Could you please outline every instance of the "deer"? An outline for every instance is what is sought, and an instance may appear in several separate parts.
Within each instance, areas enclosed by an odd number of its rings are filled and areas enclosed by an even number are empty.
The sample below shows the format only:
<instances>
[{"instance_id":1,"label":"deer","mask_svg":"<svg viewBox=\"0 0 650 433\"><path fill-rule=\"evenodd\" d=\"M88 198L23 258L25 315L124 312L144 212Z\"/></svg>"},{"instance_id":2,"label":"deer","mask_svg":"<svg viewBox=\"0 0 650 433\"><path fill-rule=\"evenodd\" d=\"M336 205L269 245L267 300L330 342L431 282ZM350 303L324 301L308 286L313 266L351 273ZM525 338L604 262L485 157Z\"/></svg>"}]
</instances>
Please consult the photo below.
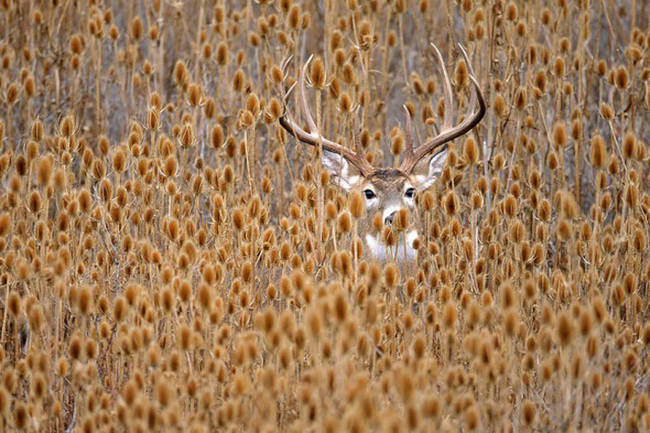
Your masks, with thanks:
<instances>
[{"instance_id":1,"label":"deer","mask_svg":"<svg viewBox=\"0 0 650 433\"><path fill-rule=\"evenodd\" d=\"M323 137L319 132L308 105L305 90L305 77L311 56L301 69L298 81L284 95L284 110L279 119L280 125L291 135L301 142L322 149L321 158L323 167L328 170L334 183L347 192L360 191L365 200L367 218L359 224L359 234L370 256L379 261L393 260L402 261L412 261L416 259L418 234L418 229L412 225L403 230L399 240L389 247L376 230L372 231L372 218L379 213L385 227L394 223L401 210L406 209L417 221L416 195L432 186L441 175L447 158L449 142L471 131L485 115L486 107L482 92L464 48L458 44L467 65L469 78L474 88L469 105L472 109L472 113L456 126L452 126L452 86L442 57L436 45L431 43L441 67L444 81L444 100L445 106L443 124L437 135L414 147L410 111L404 106L406 112L405 155L399 167L375 167L363 156L357 122L353 120L353 148ZM309 131L305 130L296 122L287 109L287 99L297 84L299 91L299 100ZM478 102L478 110L473 109Z\"/></svg>"}]
</instances>

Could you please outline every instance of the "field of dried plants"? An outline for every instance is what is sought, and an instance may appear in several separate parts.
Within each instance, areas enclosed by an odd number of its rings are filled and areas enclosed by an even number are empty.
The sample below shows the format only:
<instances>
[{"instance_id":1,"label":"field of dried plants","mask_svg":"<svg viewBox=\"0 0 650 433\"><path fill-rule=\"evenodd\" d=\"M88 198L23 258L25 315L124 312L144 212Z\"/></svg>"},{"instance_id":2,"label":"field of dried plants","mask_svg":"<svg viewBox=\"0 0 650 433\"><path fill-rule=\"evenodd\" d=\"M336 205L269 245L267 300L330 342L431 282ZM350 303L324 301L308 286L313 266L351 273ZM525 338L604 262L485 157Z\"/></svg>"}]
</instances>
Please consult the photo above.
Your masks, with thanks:
<instances>
[{"instance_id":1,"label":"field of dried plants","mask_svg":"<svg viewBox=\"0 0 650 433\"><path fill-rule=\"evenodd\" d=\"M650 207L650 4L642 0L321 0L242 0L136 1L2 0L0 14L0 430L38 432L202 432L621 431L650 430L650 265L648 250ZM396 166L403 157L407 135L403 104L412 115L417 140L436 135L446 111L466 113L472 84L457 43L464 45L487 103L487 115L471 133L451 144L446 164L436 184L416 195L417 211L406 217L420 231L416 261L375 261L365 250L357 223L366 210L333 183L315 149L299 143L279 126L284 94L310 55L308 98L323 135L351 144L357 115L363 152L375 165ZM429 43L439 46L453 84L454 107L445 106L441 71ZM382 227L381 219L372 228L388 240L398 227ZM286 104L302 124L295 91Z\"/></svg>"}]
</instances>

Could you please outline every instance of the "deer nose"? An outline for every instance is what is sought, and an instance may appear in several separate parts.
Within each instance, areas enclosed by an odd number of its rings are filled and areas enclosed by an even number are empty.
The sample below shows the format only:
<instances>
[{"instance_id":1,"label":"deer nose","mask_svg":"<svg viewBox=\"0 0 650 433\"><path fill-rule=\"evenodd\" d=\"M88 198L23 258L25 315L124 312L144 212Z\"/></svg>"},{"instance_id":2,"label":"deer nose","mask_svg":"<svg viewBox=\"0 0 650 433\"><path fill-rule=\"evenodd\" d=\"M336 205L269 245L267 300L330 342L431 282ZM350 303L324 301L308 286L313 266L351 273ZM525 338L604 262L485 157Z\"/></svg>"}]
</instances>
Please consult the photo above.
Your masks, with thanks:
<instances>
[{"instance_id":1,"label":"deer nose","mask_svg":"<svg viewBox=\"0 0 650 433\"><path fill-rule=\"evenodd\" d=\"M384 218L384 223L385 225L389 225L392 224L392 223L397 212L398 211L394 211Z\"/></svg>"}]
</instances>

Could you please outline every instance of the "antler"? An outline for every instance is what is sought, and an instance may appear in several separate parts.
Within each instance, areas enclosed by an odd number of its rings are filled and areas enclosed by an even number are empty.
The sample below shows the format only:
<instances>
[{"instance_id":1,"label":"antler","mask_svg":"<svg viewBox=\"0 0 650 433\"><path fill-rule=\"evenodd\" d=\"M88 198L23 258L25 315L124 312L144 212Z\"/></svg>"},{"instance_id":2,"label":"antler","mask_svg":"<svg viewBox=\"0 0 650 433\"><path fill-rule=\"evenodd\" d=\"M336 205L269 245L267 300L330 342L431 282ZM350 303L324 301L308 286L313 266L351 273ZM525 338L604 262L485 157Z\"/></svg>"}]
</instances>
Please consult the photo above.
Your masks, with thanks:
<instances>
[{"instance_id":1,"label":"antler","mask_svg":"<svg viewBox=\"0 0 650 433\"><path fill-rule=\"evenodd\" d=\"M304 77L312 57L311 55L301 70L298 83L300 91L300 99L303 112L308 126L311 132L307 132L300 126L295 121L289 113L286 107L286 102L295 85L291 87L284 97L284 112L279 120L284 129L296 138L302 142L317 147L321 145L324 150L337 154L344 158L351 164L358 168L364 177L369 175L373 170L372 166L362 155L360 148L358 136L358 131L354 130L355 152L344 146L321 136L314 121L307 103L307 98L305 92ZM290 58L284 63L285 67ZM356 121L353 127L356 129Z\"/></svg>"},{"instance_id":2,"label":"antler","mask_svg":"<svg viewBox=\"0 0 650 433\"><path fill-rule=\"evenodd\" d=\"M469 105L474 106L477 96L479 107L478 111L467 117L457 126L451 127L452 90L449 78L441 55L437 47L432 42L431 44L436 53L442 69L445 83L444 89L445 105L445 111L443 123L443 127L439 135L430 139L413 150L412 140L407 140L406 147L406 155L404 160L401 165L401 170L407 173L411 173L417 164L424 158L448 142L468 132L478 124L486 112L486 105L479 85L475 77L471 64L463 47L459 43L459 47L469 70L469 78L477 91L472 94ZM407 128L410 128L410 115L407 109Z\"/></svg>"}]
</instances>

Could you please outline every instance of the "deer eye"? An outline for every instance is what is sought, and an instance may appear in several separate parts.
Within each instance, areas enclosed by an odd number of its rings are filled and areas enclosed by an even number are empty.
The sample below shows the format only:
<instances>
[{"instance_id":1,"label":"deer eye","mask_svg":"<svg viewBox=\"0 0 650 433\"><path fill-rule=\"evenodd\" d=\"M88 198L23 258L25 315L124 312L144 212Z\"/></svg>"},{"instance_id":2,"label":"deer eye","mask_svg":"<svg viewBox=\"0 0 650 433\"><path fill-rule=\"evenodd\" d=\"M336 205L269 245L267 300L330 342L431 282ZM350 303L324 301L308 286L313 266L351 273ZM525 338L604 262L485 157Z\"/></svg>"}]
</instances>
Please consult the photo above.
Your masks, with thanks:
<instances>
[{"instance_id":1,"label":"deer eye","mask_svg":"<svg viewBox=\"0 0 650 433\"><path fill-rule=\"evenodd\" d=\"M405 192L405 196L408 198L413 198L415 192L414 188L410 187L412 188L408 188Z\"/></svg>"},{"instance_id":2,"label":"deer eye","mask_svg":"<svg viewBox=\"0 0 650 433\"><path fill-rule=\"evenodd\" d=\"M367 199L371 199L376 197L376 194L370 189L366 189L363 191L366 198Z\"/></svg>"}]
</instances>

